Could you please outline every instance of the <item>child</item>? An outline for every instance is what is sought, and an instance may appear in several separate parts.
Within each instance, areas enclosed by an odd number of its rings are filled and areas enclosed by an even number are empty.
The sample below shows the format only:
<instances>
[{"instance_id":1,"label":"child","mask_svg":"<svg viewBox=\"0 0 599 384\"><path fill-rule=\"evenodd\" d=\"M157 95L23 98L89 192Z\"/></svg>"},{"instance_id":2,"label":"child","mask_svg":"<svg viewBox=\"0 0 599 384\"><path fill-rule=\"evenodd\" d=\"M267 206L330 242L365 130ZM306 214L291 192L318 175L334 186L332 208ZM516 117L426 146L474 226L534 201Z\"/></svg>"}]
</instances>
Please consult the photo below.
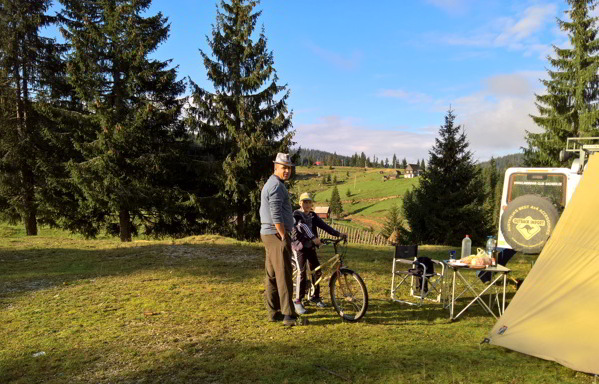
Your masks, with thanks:
<instances>
[{"instance_id":1,"label":"child","mask_svg":"<svg viewBox=\"0 0 599 384\"><path fill-rule=\"evenodd\" d=\"M300 209L294 211L293 215L295 223L294 231L293 231L295 239L294 261L298 271L296 285L296 295L294 303L295 309L298 314L304 314L306 311L302 304L301 300L305 296L306 282L306 262L309 262L312 271L320 265L315 248L321 245L320 239L317 234L317 228L320 228L331 235L339 237L347 237L347 234L339 232L328 225L312 211L312 199L308 193L302 193L300 196ZM314 295L310 301L320 307L324 307L327 305L320 299L320 286L316 284ZM317 280L321 275L321 271L314 272L314 280Z\"/></svg>"}]
</instances>

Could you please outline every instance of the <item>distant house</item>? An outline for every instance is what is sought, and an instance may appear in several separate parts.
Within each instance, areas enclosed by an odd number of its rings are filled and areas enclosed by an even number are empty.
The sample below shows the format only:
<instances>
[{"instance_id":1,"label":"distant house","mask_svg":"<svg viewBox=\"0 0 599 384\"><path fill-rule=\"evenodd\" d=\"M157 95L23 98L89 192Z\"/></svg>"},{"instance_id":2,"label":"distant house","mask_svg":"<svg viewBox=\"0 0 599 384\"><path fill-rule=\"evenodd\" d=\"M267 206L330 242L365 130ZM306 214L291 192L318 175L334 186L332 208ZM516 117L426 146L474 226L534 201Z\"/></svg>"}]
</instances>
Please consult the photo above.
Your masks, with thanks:
<instances>
[{"instance_id":1,"label":"distant house","mask_svg":"<svg viewBox=\"0 0 599 384\"><path fill-rule=\"evenodd\" d=\"M319 207L316 207L315 206L314 211L320 218L324 219L328 219L330 216L330 207L328 206L323 206Z\"/></svg>"},{"instance_id":2,"label":"distant house","mask_svg":"<svg viewBox=\"0 0 599 384\"><path fill-rule=\"evenodd\" d=\"M408 164L408 165L405 170L405 174L404 177L407 178L411 178L420 176L421 172L420 166L416 164Z\"/></svg>"},{"instance_id":3,"label":"distant house","mask_svg":"<svg viewBox=\"0 0 599 384\"><path fill-rule=\"evenodd\" d=\"M322 164L322 162L318 161L314 162L314 165L317 166L321 166Z\"/></svg>"}]
</instances>

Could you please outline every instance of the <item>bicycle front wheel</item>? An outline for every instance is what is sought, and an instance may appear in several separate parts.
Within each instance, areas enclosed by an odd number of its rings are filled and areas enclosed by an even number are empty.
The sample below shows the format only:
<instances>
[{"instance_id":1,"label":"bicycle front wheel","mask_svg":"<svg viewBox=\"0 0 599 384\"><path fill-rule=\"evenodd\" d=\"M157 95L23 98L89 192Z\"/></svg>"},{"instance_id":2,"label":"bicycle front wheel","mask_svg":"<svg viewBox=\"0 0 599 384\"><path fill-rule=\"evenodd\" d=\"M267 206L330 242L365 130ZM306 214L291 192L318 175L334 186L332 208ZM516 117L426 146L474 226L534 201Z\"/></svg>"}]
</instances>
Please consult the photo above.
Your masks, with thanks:
<instances>
[{"instance_id":1,"label":"bicycle front wheel","mask_svg":"<svg viewBox=\"0 0 599 384\"><path fill-rule=\"evenodd\" d=\"M358 274L351 270L347 269L343 269L333 272L329 283L331 300L335 310L342 318L348 321L353 322L360 320L366 312L368 307L368 295L366 285Z\"/></svg>"}]
</instances>

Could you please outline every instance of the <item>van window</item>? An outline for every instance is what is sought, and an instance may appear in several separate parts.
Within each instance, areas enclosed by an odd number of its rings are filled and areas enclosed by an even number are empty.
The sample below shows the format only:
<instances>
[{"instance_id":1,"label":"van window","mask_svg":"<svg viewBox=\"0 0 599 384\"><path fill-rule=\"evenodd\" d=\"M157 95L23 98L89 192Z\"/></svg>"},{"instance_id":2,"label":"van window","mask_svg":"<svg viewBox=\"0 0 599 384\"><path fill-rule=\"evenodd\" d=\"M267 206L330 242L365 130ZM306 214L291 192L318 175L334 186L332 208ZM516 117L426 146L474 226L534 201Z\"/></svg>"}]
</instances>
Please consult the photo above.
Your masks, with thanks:
<instances>
[{"instance_id":1,"label":"van window","mask_svg":"<svg viewBox=\"0 0 599 384\"><path fill-rule=\"evenodd\" d=\"M510 176L510 182L508 192L508 203L517 197L528 194L540 195L548 199L558 207L565 207L566 187L567 180L565 175L561 174L533 173L517 173Z\"/></svg>"}]
</instances>

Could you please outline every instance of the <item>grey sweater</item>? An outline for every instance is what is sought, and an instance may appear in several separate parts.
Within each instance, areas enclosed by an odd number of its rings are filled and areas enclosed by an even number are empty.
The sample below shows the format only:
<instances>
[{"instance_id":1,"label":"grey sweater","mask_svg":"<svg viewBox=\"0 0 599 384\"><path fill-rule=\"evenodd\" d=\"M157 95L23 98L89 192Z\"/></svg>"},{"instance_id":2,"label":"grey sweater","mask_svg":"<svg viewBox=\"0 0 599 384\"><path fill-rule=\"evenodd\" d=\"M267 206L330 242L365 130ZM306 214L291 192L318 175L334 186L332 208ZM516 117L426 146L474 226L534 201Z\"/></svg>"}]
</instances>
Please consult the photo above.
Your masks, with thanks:
<instances>
[{"instance_id":1,"label":"grey sweater","mask_svg":"<svg viewBox=\"0 0 599 384\"><path fill-rule=\"evenodd\" d=\"M283 223L287 233L291 234L294 223L291 204L288 191L283 182L276 175L271 175L261 191L261 203L259 212L261 221L261 234L272 235L277 233L276 228L274 224L279 223Z\"/></svg>"}]
</instances>

